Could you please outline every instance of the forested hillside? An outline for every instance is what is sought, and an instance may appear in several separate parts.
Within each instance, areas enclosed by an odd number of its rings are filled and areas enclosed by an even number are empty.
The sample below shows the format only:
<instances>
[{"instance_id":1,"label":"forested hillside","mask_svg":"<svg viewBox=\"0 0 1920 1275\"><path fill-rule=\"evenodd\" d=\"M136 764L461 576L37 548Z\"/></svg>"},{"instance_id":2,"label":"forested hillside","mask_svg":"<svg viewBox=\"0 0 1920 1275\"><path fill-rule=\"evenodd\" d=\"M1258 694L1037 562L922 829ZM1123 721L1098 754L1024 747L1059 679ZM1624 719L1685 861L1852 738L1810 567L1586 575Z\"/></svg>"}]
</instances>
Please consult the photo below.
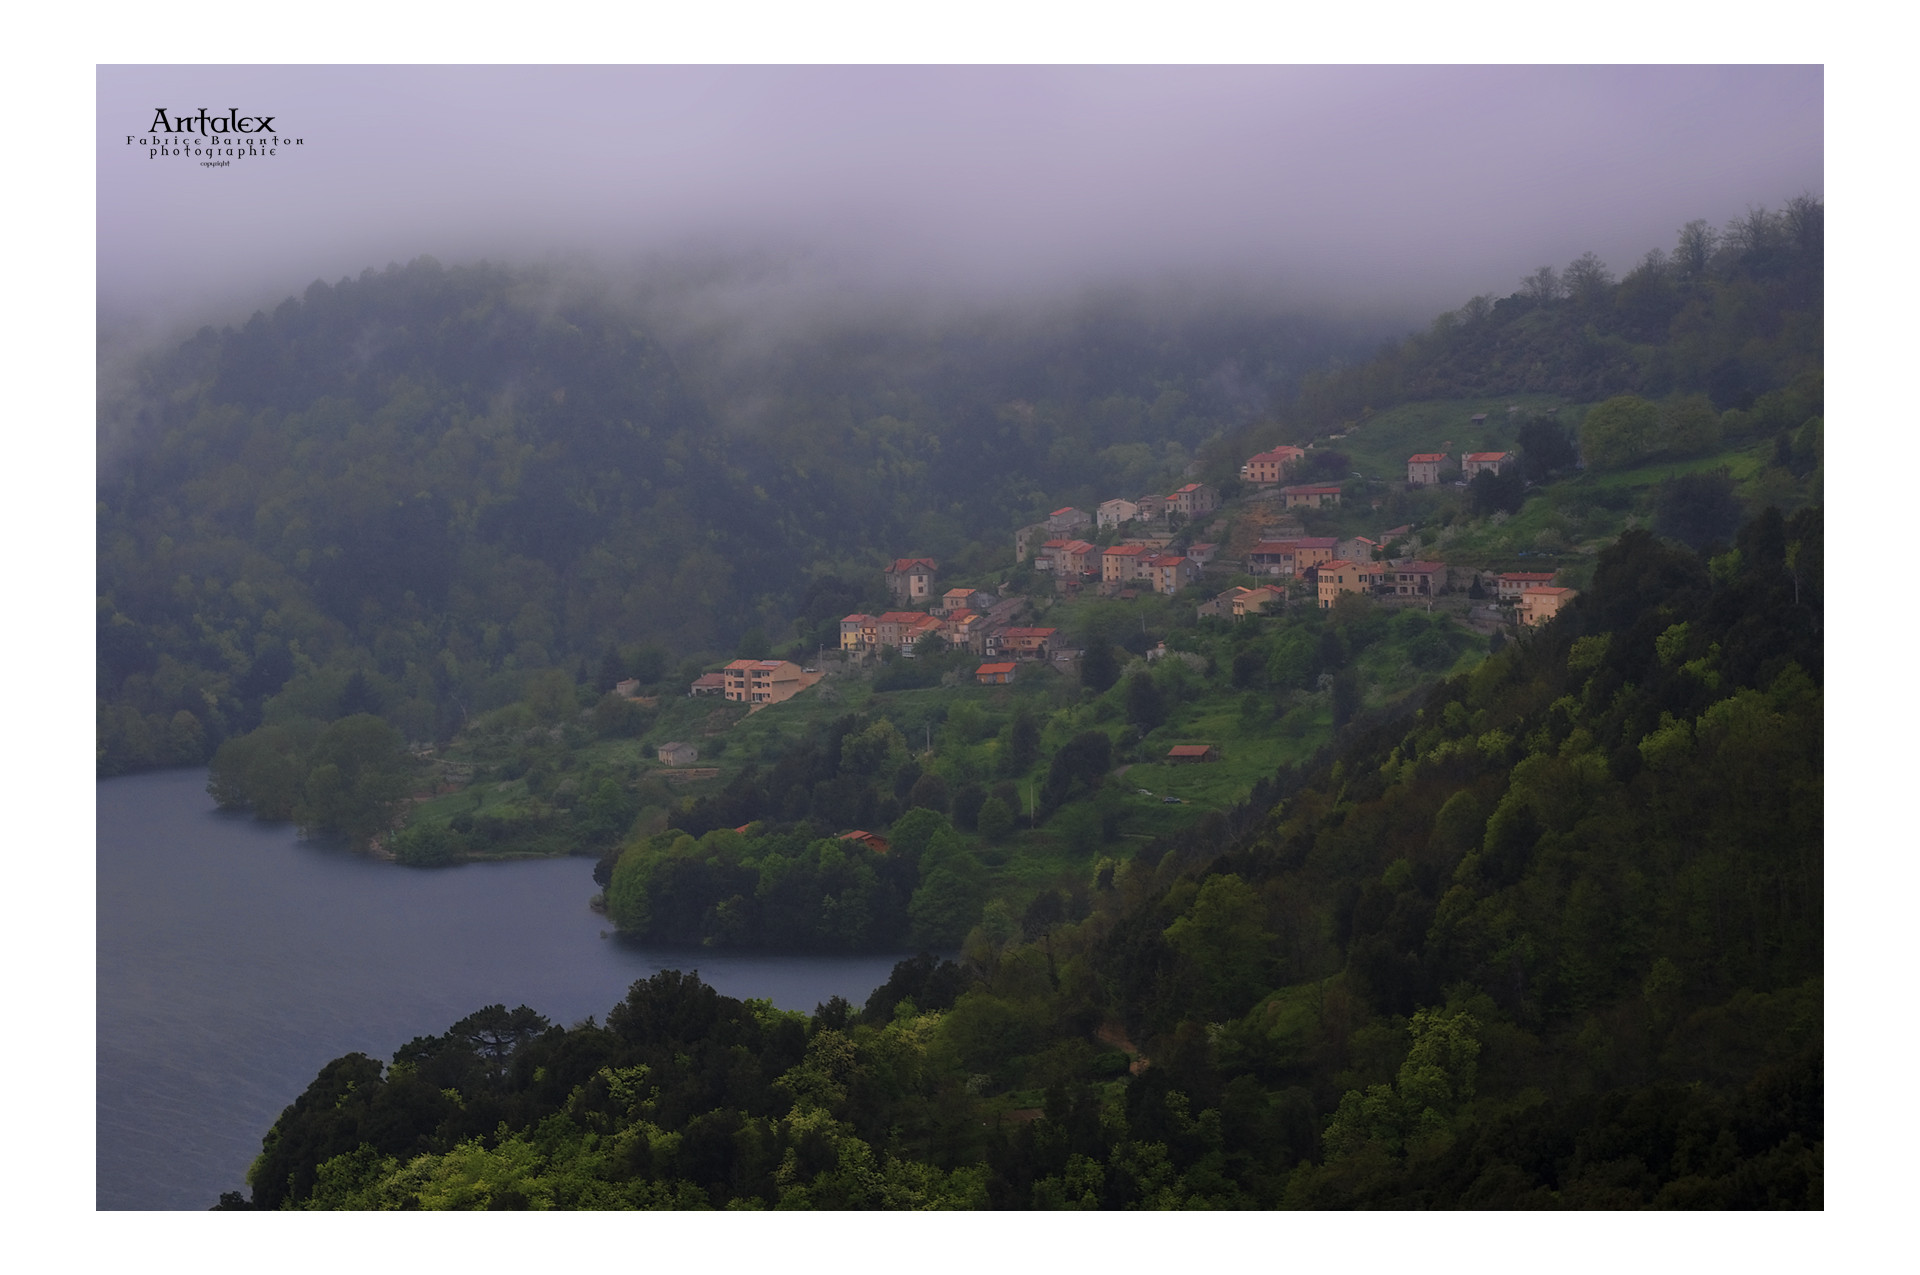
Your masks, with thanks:
<instances>
[{"instance_id":1,"label":"forested hillside","mask_svg":"<svg viewBox=\"0 0 1920 1275\"><path fill-rule=\"evenodd\" d=\"M1810 508L1785 519L1768 510L1706 555L1634 530L1600 555L1590 585L1562 615L1401 711L1357 717L1335 753L1280 773L1240 809L1169 836L1067 890L1040 890L1020 915L989 913L968 937L963 963L906 962L860 1012L837 1002L807 1018L728 1000L676 973L639 983L602 1024L552 1027L531 1010L490 1007L380 1063L357 1054L332 1062L268 1134L247 1198L233 1192L225 1207L1820 1207L1823 1200L1821 518Z\"/></svg>"},{"instance_id":2,"label":"forested hillside","mask_svg":"<svg viewBox=\"0 0 1920 1275\"><path fill-rule=\"evenodd\" d=\"M272 721L319 724L371 710L413 741L447 740L470 717L520 698L531 674L554 668L589 684L609 648L650 649L673 668L729 652L747 631L811 645L885 560L907 551L934 554L957 569L1011 561L1010 530L1066 500L1165 484L1185 474L1199 445L1287 400L1302 373L1355 346L1344 327L1255 308L1167 312L1141 297L1107 296L1055 311L907 322L822 320L771 337L684 318L684 305L540 271L421 260L328 285L146 361L130 394L105 404L98 498L98 771L205 761L223 739Z\"/></svg>"},{"instance_id":3,"label":"forested hillside","mask_svg":"<svg viewBox=\"0 0 1920 1275\"><path fill-rule=\"evenodd\" d=\"M926 947L867 1002L790 1015L669 972L637 985L602 1025L491 1006L393 1055L336 1059L272 1129L237 1207L1819 1207L1823 1199L1823 446L1821 206L1804 198L1715 230L1695 222L1619 280L1588 256L1362 358L1352 332L1246 306L1212 312L1108 295L1047 313L787 318L754 328L671 276L628 294L541 271L417 262L339 282L150 361L114 419L99 478L99 773L208 760L220 804L342 835L418 868L516 854L590 854L611 924L648 943L834 952ZM1014 562L1011 531L1056 510L1199 479L1219 484L1219 508L1151 523L1154 551L1219 553L1182 588L1119 589ZM996 684L965 644L839 650L842 615L897 606L880 569L904 553L938 557L941 581L1045 631L1052 649ZM1272 535L1457 576L1425 597L1283 579L1266 614L1218 610ZM690 680L732 654L818 663L794 698L763 706L690 696ZM1293 509L1234 476L1247 454L1292 439L1339 505ZM1487 578L1518 571L1574 589L1555 619L1519 628L1486 597ZM1482 449L1511 462L1469 483L1400 481L1407 454Z\"/></svg>"},{"instance_id":4,"label":"forested hillside","mask_svg":"<svg viewBox=\"0 0 1920 1275\"><path fill-rule=\"evenodd\" d=\"M1655 247L1621 277L1589 252L1560 270L1543 265L1505 298L1482 295L1435 319L1429 328L1360 365L1306 378L1296 410L1302 422L1336 422L1411 400L1463 398L1487 394L1549 393L1579 403L1630 393L1652 398L1695 393L1707 395L1716 410L1758 410L1770 418L1782 393L1822 371L1824 322L1824 206L1803 194L1776 211L1756 206L1718 231L1703 220L1682 227L1671 251ZM1797 428L1802 420L1781 418L1772 428Z\"/></svg>"}]
</instances>

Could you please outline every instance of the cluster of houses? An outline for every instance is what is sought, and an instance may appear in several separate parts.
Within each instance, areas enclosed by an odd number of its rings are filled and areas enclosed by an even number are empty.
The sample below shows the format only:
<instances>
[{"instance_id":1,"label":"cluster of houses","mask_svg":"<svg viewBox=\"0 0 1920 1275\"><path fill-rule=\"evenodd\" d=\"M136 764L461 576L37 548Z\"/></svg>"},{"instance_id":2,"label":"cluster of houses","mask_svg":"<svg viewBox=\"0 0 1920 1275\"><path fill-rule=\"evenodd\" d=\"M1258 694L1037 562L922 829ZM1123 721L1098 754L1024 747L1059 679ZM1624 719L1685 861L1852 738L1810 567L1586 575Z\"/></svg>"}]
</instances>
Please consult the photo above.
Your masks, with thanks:
<instances>
[{"instance_id":1,"label":"cluster of houses","mask_svg":"<svg viewBox=\"0 0 1920 1275\"><path fill-rule=\"evenodd\" d=\"M1329 485L1305 485L1281 486L1287 476L1306 456L1302 448L1283 446L1253 455L1241 466L1240 477L1251 486L1264 489L1278 486L1287 508L1303 507L1316 508L1339 504L1340 487ZM1442 471L1452 468L1452 457L1448 452L1414 454L1407 459L1407 483L1410 488L1440 484ZM1498 474L1515 459L1511 452L1465 452L1460 458L1459 467L1463 480L1470 481L1481 472ZM1474 417L1475 423L1484 422L1484 415Z\"/></svg>"},{"instance_id":2,"label":"cluster of houses","mask_svg":"<svg viewBox=\"0 0 1920 1275\"><path fill-rule=\"evenodd\" d=\"M1217 489L1196 481L1165 495L1103 501L1093 512L1066 506L1015 533L1016 558L1053 577L1066 593L1093 585L1105 596L1132 597L1144 591L1175 595L1199 580L1222 546L1198 542L1173 552L1173 517L1202 517L1220 506ZM939 563L925 556L891 561L884 573L887 590L896 603L919 609L848 615L840 621L839 650L847 656L868 656L889 648L909 657L928 636L984 658L974 677L984 686L1012 682L1022 662L1074 659L1079 653L1056 648L1054 628L1022 627L1011 622L1024 600L963 587L936 592ZM1260 539L1248 549L1241 564L1245 572L1274 582L1231 588L1199 606L1200 615L1245 618L1285 606L1288 578L1309 584L1318 607L1331 609L1345 593L1427 599L1449 590L1449 571L1445 563L1408 558L1382 559L1389 546L1411 532L1405 525L1381 533L1381 537ZM784 701L819 680L821 673L787 660L739 660L694 681L689 694L719 696L754 708ZM1553 572L1486 573L1481 582L1528 627L1545 622L1577 594L1573 589L1553 586ZM1335 485L1282 485L1307 454L1300 447L1280 446L1247 458L1239 473L1254 488L1278 488L1287 508L1338 505L1341 492ZM1452 458L1442 451L1408 457L1408 485L1435 485ZM1483 471L1497 474L1514 460L1508 452L1464 453L1459 464L1467 480ZM1075 534L1095 528L1136 530L1115 545L1099 546Z\"/></svg>"},{"instance_id":3,"label":"cluster of houses","mask_svg":"<svg viewBox=\"0 0 1920 1275\"><path fill-rule=\"evenodd\" d=\"M1248 551L1244 563L1246 574L1300 580L1313 585L1316 605L1330 610L1344 593L1405 598L1430 598L1447 592L1451 581L1446 563L1412 558L1377 559L1374 555L1411 531L1405 525L1382 533L1380 542L1362 536L1344 540L1327 536L1257 541ZM1515 606L1517 622L1528 627L1545 621L1576 594L1572 589L1554 587L1552 572L1486 573L1481 584L1501 602ZM1198 608L1202 616L1261 614L1285 604L1285 586L1264 585L1232 588Z\"/></svg>"},{"instance_id":4,"label":"cluster of houses","mask_svg":"<svg viewBox=\"0 0 1920 1275\"><path fill-rule=\"evenodd\" d=\"M1245 570L1249 575L1298 579L1314 584L1319 605L1330 609L1342 593L1430 598L1447 590L1448 569L1445 563L1408 558L1380 561L1372 557L1383 545L1364 536L1343 540L1332 537L1306 537L1255 542L1246 555ZM1202 614L1257 614L1285 596L1284 588L1232 589L1202 608ZM1382 534L1387 544L1398 537L1391 532Z\"/></svg>"},{"instance_id":5,"label":"cluster of houses","mask_svg":"<svg viewBox=\"0 0 1920 1275\"><path fill-rule=\"evenodd\" d=\"M938 636L951 648L969 651L990 661L975 673L982 685L1011 682L1018 662L1072 657L1074 653L1055 650L1056 628L1020 626L1011 621L1025 600L1017 596L1006 599L979 589L953 588L936 595L932 584L939 565L931 558L896 559L885 571L889 590L897 600L931 602L927 610L895 610L876 616L856 612L841 619L839 649L848 656L867 656L890 647L911 659L917 645L927 637Z\"/></svg>"},{"instance_id":6,"label":"cluster of houses","mask_svg":"<svg viewBox=\"0 0 1920 1275\"><path fill-rule=\"evenodd\" d=\"M1439 483L1442 470L1451 467L1450 453L1417 453L1409 457L1407 463L1407 482L1410 487L1431 486ZM1463 479L1469 482L1480 473L1487 472L1498 475L1504 467L1514 462L1512 453L1502 451L1464 453L1459 461Z\"/></svg>"},{"instance_id":7,"label":"cluster of houses","mask_svg":"<svg viewBox=\"0 0 1920 1275\"><path fill-rule=\"evenodd\" d=\"M1106 596L1127 596L1138 589L1172 595L1196 581L1219 547L1212 543L1194 543L1181 552L1170 551L1172 532L1143 531L1112 546L1099 546L1071 534L1093 525L1095 519L1079 508L1067 507L1051 513L1047 521L1020 528L1015 535L1016 558L1025 562L1030 554L1035 570L1052 576L1069 592L1094 584ZM1218 491L1207 485L1193 482L1166 496L1145 496L1136 501L1109 500L1095 511L1101 529L1163 518L1168 513L1191 517L1207 514L1218 508Z\"/></svg>"},{"instance_id":8,"label":"cluster of houses","mask_svg":"<svg viewBox=\"0 0 1920 1275\"><path fill-rule=\"evenodd\" d=\"M1241 466L1240 475L1243 481L1255 488L1278 488L1286 508L1317 508L1338 506L1342 491L1338 485L1316 484L1282 485L1285 478L1305 457L1305 450L1296 447L1282 446L1252 456Z\"/></svg>"}]
</instances>

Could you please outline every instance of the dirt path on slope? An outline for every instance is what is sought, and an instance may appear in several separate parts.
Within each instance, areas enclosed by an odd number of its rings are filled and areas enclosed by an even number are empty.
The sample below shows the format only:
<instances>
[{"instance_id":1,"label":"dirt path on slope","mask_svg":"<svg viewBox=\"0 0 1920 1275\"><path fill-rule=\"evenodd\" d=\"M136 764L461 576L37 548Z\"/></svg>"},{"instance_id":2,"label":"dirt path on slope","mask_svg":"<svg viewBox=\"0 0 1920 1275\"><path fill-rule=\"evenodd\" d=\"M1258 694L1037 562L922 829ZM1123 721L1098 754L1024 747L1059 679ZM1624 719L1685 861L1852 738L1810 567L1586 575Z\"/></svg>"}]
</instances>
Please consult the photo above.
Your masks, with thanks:
<instances>
[{"instance_id":1,"label":"dirt path on slope","mask_svg":"<svg viewBox=\"0 0 1920 1275\"><path fill-rule=\"evenodd\" d=\"M1122 1025L1116 1020L1109 1020L1097 1030L1096 1037L1102 1042L1127 1054L1130 1058L1129 1069L1130 1074L1138 1075L1150 1066L1150 1062L1126 1036Z\"/></svg>"}]
</instances>

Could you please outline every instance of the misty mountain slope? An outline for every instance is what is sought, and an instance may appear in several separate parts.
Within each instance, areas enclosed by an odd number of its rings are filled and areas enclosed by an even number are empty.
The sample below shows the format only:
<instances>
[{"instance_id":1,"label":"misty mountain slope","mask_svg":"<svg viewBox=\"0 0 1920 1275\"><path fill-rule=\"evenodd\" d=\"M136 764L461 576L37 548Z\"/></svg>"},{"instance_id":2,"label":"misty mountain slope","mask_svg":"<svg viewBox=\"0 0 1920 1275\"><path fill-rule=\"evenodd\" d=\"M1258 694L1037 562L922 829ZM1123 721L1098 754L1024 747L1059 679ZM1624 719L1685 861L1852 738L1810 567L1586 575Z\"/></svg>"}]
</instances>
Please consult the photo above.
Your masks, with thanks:
<instances>
[{"instance_id":1,"label":"misty mountain slope","mask_svg":"<svg viewBox=\"0 0 1920 1275\"><path fill-rule=\"evenodd\" d=\"M100 771L203 761L220 739L252 728L282 691L281 716L333 719L349 674L360 672L374 708L414 739L445 738L469 715L517 697L528 672L558 666L579 676L611 647L655 643L677 664L727 650L747 628L810 644L834 607L871 587L885 559L906 552L938 554L950 569L983 569L1004 558L1011 528L1065 501L1164 486L1187 473L1195 447L1271 408L1305 368L1346 345L1335 327L1258 310L1158 312L1137 298L1098 298L1053 314L791 322L775 331L699 324L665 304L655 316L559 271L442 265L428 258L307 291L235 329L209 329L142 366L134 401L103 403L102 419L135 424L102 455L98 504ZM671 324L676 354L654 332Z\"/></svg>"},{"instance_id":2,"label":"misty mountain slope","mask_svg":"<svg viewBox=\"0 0 1920 1275\"><path fill-rule=\"evenodd\" d=\"M1824 324L1824 204L1804 194L1775 210L1755 206L1720 230L1698 220L1681 227L1671 251L1655 247L1621 276L1589 252L1560 270L1543 265L1507 297L1478 296L1365 363L1305 378L1297 407L1302 422L1329 423L1409 400L1477 397L1485 394L1546 393L1583 403L1629 392L1651 397L1704 393L1718 410L1751 410L1760 399L1821 374Z\"/></svg>"}]
</instances>

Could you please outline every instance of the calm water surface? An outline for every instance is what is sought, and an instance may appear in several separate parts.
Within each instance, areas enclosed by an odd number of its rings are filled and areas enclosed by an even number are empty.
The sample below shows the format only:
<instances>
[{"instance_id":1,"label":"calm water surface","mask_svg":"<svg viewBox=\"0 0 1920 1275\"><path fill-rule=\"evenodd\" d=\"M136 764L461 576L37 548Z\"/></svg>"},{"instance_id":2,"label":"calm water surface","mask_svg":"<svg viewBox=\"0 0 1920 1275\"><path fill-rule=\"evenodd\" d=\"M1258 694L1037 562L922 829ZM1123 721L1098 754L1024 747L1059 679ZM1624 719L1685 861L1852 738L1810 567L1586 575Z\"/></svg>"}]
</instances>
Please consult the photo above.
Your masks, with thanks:
<instances>
[{"instance_id":1,"label":"calm water surface","mask_svg":"<svg viewBox=\"0 0 1920 1275\"><path fill-rule=\"evenodd\" d=\"M486 1004L527 1005L562 1025L605 1014L633 982L665 968L694 969L722 993L806 1011L837 993L858 1005L887 977L899 955L850 958L737 955L638 948L612 939L606 919L587 908L594 887L590 859L544 860L415 872L359 856L336 845L217 811L205 792L205 771L175 771L102 781L97 786L98 928L97 1207L109 1209L205 1209L225 1190L239 1190L264 1133L327 1061L356 1050L384 1060L415 1035L435 1034Z\"/></svg>"}]
</instances>

